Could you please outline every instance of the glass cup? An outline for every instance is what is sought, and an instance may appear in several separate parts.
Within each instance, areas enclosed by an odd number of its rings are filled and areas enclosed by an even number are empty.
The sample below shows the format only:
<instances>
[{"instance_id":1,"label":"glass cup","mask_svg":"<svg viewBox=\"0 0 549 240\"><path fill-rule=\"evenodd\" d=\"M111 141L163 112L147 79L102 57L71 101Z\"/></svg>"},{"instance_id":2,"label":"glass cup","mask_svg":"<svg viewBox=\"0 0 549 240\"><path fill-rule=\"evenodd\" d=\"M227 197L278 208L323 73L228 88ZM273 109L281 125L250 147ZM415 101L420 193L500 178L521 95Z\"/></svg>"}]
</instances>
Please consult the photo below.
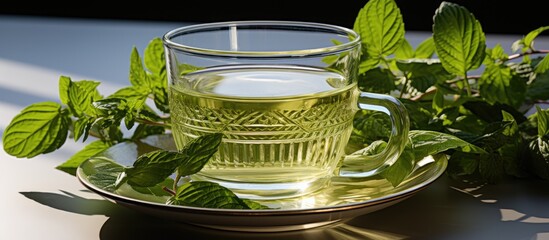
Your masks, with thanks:
<instances>
[{"instance_id":1,"label":"glass cup","mask_svg":"<svg viewBox=\"0 0 549 240\"><path fill-rule=\"evenodd\" d=\"M169 31L163 38L166 53L169 90L169 101L173 137L179 149L198 136L210 133L223 132L224 136L218 151L200 172L190 177L194 180L204 180L218 183L230 189L240 196L252 199L275 199L301 196L323 188L333 176L341 174L340 164L345 157L344 149L352 132L354 114L361 109L380 111L390 116L392 127L387 147L381 153L374 156L350 156L347 172L361 176L376 174L395 162L406 144L409 124L406 108L395 98L388 95L361 92L356 84L361 52L361 37L352 30L343 27L318 23L283 21L234 21L191 25Z\"/></svg>"}]
</instances>

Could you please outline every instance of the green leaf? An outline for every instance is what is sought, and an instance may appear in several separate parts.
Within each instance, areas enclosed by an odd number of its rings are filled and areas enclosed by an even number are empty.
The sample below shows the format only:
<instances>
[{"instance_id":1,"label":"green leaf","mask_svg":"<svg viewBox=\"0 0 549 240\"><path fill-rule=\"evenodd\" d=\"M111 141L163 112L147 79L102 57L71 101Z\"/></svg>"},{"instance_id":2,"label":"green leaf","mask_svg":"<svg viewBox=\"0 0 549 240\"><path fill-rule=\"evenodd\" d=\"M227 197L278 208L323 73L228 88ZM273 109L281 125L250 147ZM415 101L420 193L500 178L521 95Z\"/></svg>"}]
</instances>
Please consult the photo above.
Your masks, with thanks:
<instances>
[{"instance_id":1,"label":"green leaf","mask_svg":"<svg viewBox=\"0 0 549 240\"><path fill-rule=\"evenodd\" d=\"M100 82L87 80L76 81L74 82L69 80L69 84L67 96L68 98L68 105L72 112L74 116L80 117L84 115L94 115L95 113L92 103L101 99L101 96L97 90L97 86L101 83ZM67 82L64 79L63 82ZM66 83L62 84L65 85Z\"/></svg>"},{"instance_id":2,"label":"green leaf","mask_svg":"<svg viewBox=\"0 0 549 240\"><path fill-rule=\"evenodd\" d=\"M14 117L4 131L2 139L4 149L6 153L16 157L24 157L31 158L37 155L54 151L63 145L67 137L70 123L70 119L63 110L60 104L53 102L42 102L35 103L23 109L19 114Z\"/></svg>"},{"instance_id":3,"label":"green leaf","mask_svg":"<svg viewBox=\"0 0 549 240\"><path fill-rule=\"evenodd\" d=\"M361 74L361 75L371 70L376 68L381 62L382 61L378 58L368 58L360 62L359 67L359 74Z\"/></svg>"},{"instance_id":4,"label":"green leaf","mask_svg":"<svg viewBox=\"0 0 549 240\"><path fill-rule=\"evenodd\" d=\"M88 144L81 150L74 154L73 156L63 163L57 166L56 169L63 171L72 175L76 175L76 170L81 163L90 158L102 152L110 147L111 145L110 143L101 141L102 140L97 140Z\"/></svg>"},{"instance_id":5,"label":"green leaf","mask_svg":"<svg viewBox=\"0 0 549 240\"><path fill-rule=\"evenodd\" d=\"M479 81L479 87L481 96L485 98L488 103L492 104L497 102L509 105L518 108L524 102L526 94L526 81L517 75L513 75L510 68L508 66L499 64L488 64Z\"/></svg>"},{"instance_id":6,"label":"green leaf","mask_svg":"<svg viewBox=\"0 0 549 240\"><path fill-rule=\"evenodd\" d=\"M432 108L432 102L415 101L409 100L411 99L402 98L401 101L404 105L408 112L410 119L410 129L418 129L438 131L442 131L442 124L437 121L433 121L433 118L436 112Z\"/></svg>"},{"instance_id":7,"label":"green leaf","mask_svg":"<svg viewBox=\"0 0 549 240\"><path fill-rule=\"evenodd\" d=\"M510 113L518 123L525 122L526 118L523 113L512 107L508 105L502 104L497 102L493 104L489 104L489 103L478 98L462 98L465 100L459 104L466 109L471 112L477 117L488 123L502 121L501 112L504 111Z\"/></svg>"},{"instance_id":8,"label":"green leaf","mask_svg":"<svg viewBox=\"0 0 549 240\"><path fill-rule=\"evenodd\" d=\"M413 58L414 56L414 51L412 45L405 39L403 39L399 48L398 47L394 53L396 59L406 59Z\"/></svg>"},{"instance_id":9,"label":"green leaf","mask_svg":"<svg viewBox=\"0 0 549 240\"><path fill-rule=\"evenodd\" d=\"M103 157L94 157L86 161L80 166L82 170L88 178L87 178L93 185L105 190L112 192L116 190L117 186L116 185L117 180L124 171L124 167L110 159Z\"/></svg>"},{"instance_id":10,"label":"green leaf","mask_svg":"<svg viewBox=\"0 0 549 240\"><path fill-rule=\"evenodd\" d=\"M441 113L444 108L445 104L445 101L443 92L439 90L438 89L435 93L435 94L432 101L432 108L436 110L437 110L438 113Z\"/></svg>"},{"instance_id":11,"label":"green leaf","mask_svg":"<svg viewBox=\"0 0 549 240\"><path fill-rule=\"evenodd\" d=\"M358 84L361 90L363 91L381 93L388 93L396 88L394 75L388 70L379 68L374 68L370 70L359 76Z\"/></svg>"},{"instance_id":12,"label":"green leaf","mask_svg":"<svg viewBox=\"0 0 549 240\"><path fill-rule=\"evenodd\" d=\"M413 170L415 166L415 161L436 154L443 153L448 150L452 149L468 153L487 153L483 149L478 147L452 135L434 131L416 130L411 130L409 133L409 140L399 159L393 165L382 172L380 174L394 186L398 186ZM385 148L386 144L384 141L376 141L367 147L355 152L350 155L373 155L379 153Z\"/></svg>"},{"instance_id":13,"label":"green leaf","mask_svg":"<svg viewBox=\"0 0 549 240\"><path fill-rule=\"evenodd\" d=\"M94 106L96 114L100 116L111 117L113 117L117 115L120 117L125 115L125 110L126 100L122 98L106 98L93 102L92 105Z\"/></svg>"},{"instance_id":14,"label":"green leaf","mask_svg":"<svg viewBox=\"0 0 549 240\"><path fill-rule=\"evenodd\" d=\"M380 173L380 175L390 182L394 187L398 186L401 182L405 180L413 170L415 166L415 162L416 158L415 159L414 153L411 147L411 144L408 143L403 151L395 163Z\"/></svg>"},{"instance_id":15,"label":"green leaf","mask_svg":"<svg viewBox=\"0 0 549 240\"><path fill-rule=\"evenodd\" d=\"M440 6L435 12L433 28L433 37L437 53L441 60L443 67L449 72L461 76L465 76L468 71L476 69L480 66L485 56L485 37L480 24L470 12L465 8L456 4L447 2L442 2Z\"/></svg>"},{"instance_id":16,"label":"green leaf","mask_svg":"<svg viewBox=\"0 0 549 240\"><path fill-rule=\"evenodd\" d=\"M409 141L406 147L403 151L400 157L395 164L381 173L381 175L389 181L394 186L398 186L413 170L415 165L415 161L426 157L432 155L443 153L449 149L453 149L468 153L486 153L484 150L476 146L451 135L439 132L420 130L411 130L409 133Z\"/></svg>"},{"instance_id":17,"label":"green leaf","mask_svg":"<svg viewBox=\"0 0 549 240\"><path fill-rule=\"evenodd\" d=\"M455 177L457 176L461 176L474 174L477 170L479 165L479 155L474 155L470 153L466 153L457 151L452 153L450 159L448 163L447 171L450 175Z\"/></svg>"},{"instance_id":18,"label":"green leaf","mask_svg":"<svg viewBox=\"0 0 549 240\"><path fill-rule=\"evenodd\" d=\"M89 130L90 130L93 124L95 118L84 116L75 121L74 122L73 135L74 133L74 140L77 141L82 137L82 142L86 141L89 134Z\"/></svg>"},{"instance_id":19,"label":"green leaf","mask_svg":"<svg viewBox=\"0 0 549 240\"><path fill-rule=\"evenodd\" d=\"M498 153L501 157L504 165L505 173L511 176L523 178L528 176L529 174L527 171L526 162L523 158L529 154L528 151L523 143L522 138L516 136L514 142L505 145L498 149Z\"/></svg>"},{"instance_id":20,"label":"green leaf","mask_svg":"<svg viewBox=\"0 0 549 240\"><path fill-rule=\"evenodd\" d=\"M479 173L481 177L490 183L496 183L500 181L503 177L505 172L503 164L503 158L498 154L484 154L480 156L478 167Z\"/></svg>"},{"instance_id":21,"label":"green leaf","mask_svg":"<svg viewBox=\"0 0 549 240\"><path fill-rule=\"evenodd\" d=\"M200 181L185 183L178 188L176 194L169 200L167 204L188 206L204 208L240 209L251 209L248 205L227 188L223 187L216 183Z\"/></svg>"},{"instance_id":22,"label":"green leaf","mask_svg":"<svg viewBox=\"0 0 549 240\"><path fill-rule=\"evenodd\" d=\"M164 127L160 126L154 126L143 124L138 124L133 133L131 138L136 141L145 137L153 135L164 134L166 131Z\"/></svg>"},{"instance_id":23,"label":"green leaf","mask_svg":"<svg viewBox=\"0 0 549 240\"><path fill-rule=\"evenodd\" d=\"M164 47L161 39L157 37L150 41L145 49L144 56L144 62L147 69L154 74L160 75L162 71L165 71L165 66Z\"/></svg>"},{"instance_id":24,"label":"green leaf","mask_svg":"<svg viewBox=\"0 0 549 240\"><path fill-rule=\"evenodd\" d=\"M447 72L442 66L439 60L433 59L409 59L405 60L401 60L396 62L397 67L404 72L410 73L411 86L415 88L417 91L424 92L431 87L440 83L444 83L445 80L451 79L455 76Z\"/></svg>"},{"instance_id":25,"label":"green leaf","mask_svg":"<svg viewBox=\"0 0 549 240\"><path fill-rule=\"evenodd\" d=\"M146 89L142 87L136 86L131 86L129 87L125 87L118 90L116 92L109 96L109 98L123 98L129 101L131 99L143 99L143 103L147 97L149 93L150 92Z\"/></svg>"},{"instance_id":26,"label":"green leaf","mask_svg":"<svg viewBox=\"0 0 549 240\"><path fill-rule=\"evenodd\" d=\"M541 61L535 66L534 71L534 72L540 74L538 73L543 73L549 70L549 55L545 55Z\"/></svg>"},{"instance_id":27,"label":"green leaf","mask_svg":"<svg viewBox=\"0 0 549 240\"><path fill-rule=\"evenodd\" d=\"M512 114L509 113L503 110L502 111L502 120L505 122L511 122L511 126L510 124L504 131L503 134L507 136L516 136L519 130L518 125Z\"/></svg>"},{"instance_id":28,"label":"green leaf","mask_svg":"<svg viewBox=\"0 0 549 240\"><path fill-rule=\"evenodd\" d=\"M363 110L356 113L353 123L354 130L353 131L353 135L360 136L362 143L366 143L369 144L377 140L383 140L388 141L388 137L391 131L391 121L388 115L382 112L378 111L369 111Z\"/></svg>"},{"instance_id":29,"label":"green leaf","mask_svg":"<svg viewBox=\"0 0 549 240\"><path fill-rule=\"evenodd\" d=\"M369 55L374 58L380 58L388 56L394 53L401 45L401 41L403 41L405 31L402 16L399 9L394 0L372 0L367 2L363 8L359 12L354 25L354 29L361 37L362 43Z\"/></svg>"},{"instance_id":30,"label":"green leaf","mask_svg":"<svg viewBox=\"0 0 549 240\"><path fill-rule=\"evenodd\" d=\"M144 194L151 195L157 197L171 197L172 195L164 189L164 187L171 186L173 186L174 182L174 180L170 178L168 178L163 181L151 187L145 187L131 186L132 189L139 193Z\"/></svg>"},{"instance_id":31,"label":"green leaf","mask_svg":"<svg viewBox=\"0 0 549 240\"><path fill-rule=\"evenodd\" d=\"M255 201L249 199L245 199L241 198L241 199L249 208L250 209L254 210L271 209L270 207L263 205Z\"/></svg>"},{"instance_id":32,"label":"green leaf","mask_svg":"<svg viewBox=\"0 0 549 240\"><path fill-rule=\"evenodd\" d=\"M66 105L69 105L69 98L68 93L72 82L70 78L66 76L61 76L59 79L59 97L62 103Z\"/></svg>"},{"instance_id":33,"label":"green leaf","mask_svg":"<svg viewBox=\"0 0 549 240\"><path fill-rule=\"evenodd\" d=\"M495 45L493 49L487 49L487 57L485 60L489 58L490 59L495 60L506 61L510 58L509 57L505 52L505 51L501 45L499 43Z\"/></svg>"},{"instance_id":34,"label":"green leaf","mask_svg":"<svg viewBox=\"0 0 549 240\"><path fill-rule=\"evenodd\" d=\"M514 121L502 121L498 122L494 122L487 124L485 129L483 130L483 134L472 141L474 143L479 146L482 146L482 148L491 153L494 152L506 144L513 142L514 137L508 135L513 127L515 123Z\"/></svg>"},{"instance_id":35,"label":"green leaf","mask_svg":"<svg viewBox=\"0 0 549 240\"><path fill-rule=\"evenodd\" d=\"M540 27L530 32L523 38L521 42L524 48L527 48L523 50L527 51L525 50L527 49L532 49L535 47L533 46L535 38L537 38L538 35L547 30L549 30L549 26L542 26L544 27Z\"/></svg>"},{"instance_id":36,"label":"green leaf","mask_svg":"<svg viewBox=\"0 0 549 240\"><path fill-rule=\"evenodd\" d=\"M531 152L529 160L531 163L533 172L539 177L543 179L549 179L549 142L542 138L538 137L538 138L530 142L529 145L530 152Z\"/></svg>"},{"instance_id":37,"label":"green leaf","mask_svg":"<svg viewBox=\"0 0 549 240\"><path fill-rule=\"evenodd\" d=\"M170 111L169 106L169 102L167 90L167 86L162 86L160 87L155 87L153 88L154 102L156 107L161 111L165 113L169 113ZM164 79L164 81L162 81L167 83L167 79Z\"/></svg>"},{"instance_id":38,"label":"green leaf","mask_svg":"<svg viewBox=\"0 0 549 240\"><path fill-rule=\"evenodd\" d=\"M140 88L150 89L151 87L150 80L143 66L138 50L134 47L131 54L130 59L130 67L129 80L132 85L132 86Z\"/></svg>"},{"instance_id":39,"label":"green leaf","mask_svg":"<svg viewBox=\"0 0 549 240\"><path fill-rule=\"evenodd\" d=\"M181 153L162 150L154 150L156 151L149 152L139 156L137 160L133 164L133 166L125 169L125 178L130 185L140 187L151 187L161 182L165 181L165 179L175 172L175 170L185 156Z\"/></svg>"},{"instance_id":40,"label":"green leaf","mask_svg":"<svg viewBox=\"0 0 549 240\"><path fill-rule=\"evenodd\" d=\"M409 137L412 144L412 148L416 159L421 159L427 156L443 152L450 149L454 149L459 150L463 152L474 153L486 153L486 151L481 148L452 135L440 132L420 130L413 130L409 132Z\"/></svg>"},{"instance_id":41,"label":"green leaf","mask_svg":"<svg viewBox=\"0 0 549 240\"><path fill-rule=\"evenodd\" d=\"M547 72L537 73L535 76L534 80L528 85L527 84L527 89L526 93L527 97L533 100L544 100L549 99L549 71L545 71Z\"/></svg>"},{"instance_id":42,"label":"green leaf","mask_svg":"<svg viewBox=\"0 0 549 240\"><path fill-rule=\"evenodd\" d=\"M537 105L536 104L537 114L537 119L538 133L538 137L541 138L549 134L549 113L547 110L543 110Z\"/></svg>"},{"instance_id":43,"label":"green leaf","mask_svg":"<svg viewBox=\"0 0 549 240\"><path fill-rule=\"evenodd\" d=\"M414 56L416 58L420 58L418 59L425 58L431 58L434 54L436 49L435 46L434 42L433 37L428 37L422 42L418 45L415 51Z\"/></svg>"},{"instance_id":44,"label":"green leaf","mask_svg":"<svg viewBox=\"0 0 549 240\"><path fill-rule=\"evenodd\" d=\"M185 147L179 152L184 156L181 161L180 165L177 169L178 176L185 176L189 175L194 174L200 171L203 167L209 160L217 151L222 139L223 134L219 133L212 133L197 138L185 145Z\"/></svg>"}]
</instances>

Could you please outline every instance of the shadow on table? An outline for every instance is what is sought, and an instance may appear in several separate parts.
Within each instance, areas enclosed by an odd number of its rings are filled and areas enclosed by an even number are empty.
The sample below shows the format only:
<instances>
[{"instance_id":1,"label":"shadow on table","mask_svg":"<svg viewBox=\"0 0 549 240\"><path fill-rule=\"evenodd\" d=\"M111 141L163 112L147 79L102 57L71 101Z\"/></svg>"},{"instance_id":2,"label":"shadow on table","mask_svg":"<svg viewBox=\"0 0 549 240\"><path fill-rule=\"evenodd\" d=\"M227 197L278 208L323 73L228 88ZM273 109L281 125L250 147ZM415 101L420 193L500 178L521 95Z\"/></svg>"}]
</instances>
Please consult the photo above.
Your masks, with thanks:
<instances>
[{"instance_id":1,"label":"shadow on table","mask_svg":"<svg viewBox=\"0 0 549 240\"><path fill-rule=\"evenodd\" d=\"M308 230L273 233L253 233L222 231L156 218L119 206L106 200L88 199L63 191L64 194L33 192L21 192L27 198L56 209L87 215L104 215L109 217L99 233L100 239L106 240L121 239L263 239L308 239L422 239L471 239L492 239L496 233L498 239L535 239L541 234L549 234L549 209L543 199L549 199L549 192L546 187L547 183L534 183L490 185L481 185L471 182L450 180L442 177L431 186L407 200L382 210L354 218L345 222Z\"/></svg>"}]
</instances>

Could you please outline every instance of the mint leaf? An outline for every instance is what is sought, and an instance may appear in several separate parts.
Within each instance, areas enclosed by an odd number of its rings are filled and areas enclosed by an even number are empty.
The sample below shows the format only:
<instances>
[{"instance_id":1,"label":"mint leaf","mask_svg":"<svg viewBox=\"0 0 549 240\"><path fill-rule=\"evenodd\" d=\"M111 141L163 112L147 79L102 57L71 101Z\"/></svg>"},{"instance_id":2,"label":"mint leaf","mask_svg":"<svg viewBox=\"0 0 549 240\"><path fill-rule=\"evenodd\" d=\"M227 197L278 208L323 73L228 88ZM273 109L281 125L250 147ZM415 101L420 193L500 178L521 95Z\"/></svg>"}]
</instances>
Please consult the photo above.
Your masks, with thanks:
<instances>
[{"instance_id":1,"label":"mint leaf","mask_svg":"<svg viewBox=\"0 0 549 240\"><path fill-rule=\"evenodd\" d=\"M133 164L133 166L125 169L125 179L129 185L140 187L151 187L163 181L172 174L179 165L184 155L178 152L174 152L163 150L156 150L144 154L138 157L138 158Z\"/></svg>"},{"instance_id":2,"label":"mint leaf","mask_svg":"<svg viewBox=\"0 0 549 240\"><path fill-rule=\"evenodd\" d=\"M486 52L487 52L485 62L488 58L489 59L493 60L494 63L498 61L498 59L500 63L508 60L509 58L508 54L505 53L505 51L501 45L499 43L495 45L493 49L487 49ZM487 64L493 63L489 61L488 60Z\"/></svg>"},{"instance_id":3,"label":"mint leaf","mask_svg":"<svg viewBox=\"0 0 549 240\"><path fill-rule=\"evenodd\" d=\"M69 98L68 93L72 82L70 78L70 77L65 76L61 76L59 79L59 97L62 103L66 105L69 105Z\"/></svg>"},{"instance_id":4,"label":"mint leaf","mask_svg":"<svg viewBox=\"0 0 549 240\"><path fill-rule=\"evenodd\" d=\"M486 153L486 151L455 136L439 132L422 130L411 130L409 133L409 140L399 159L391 166L380 173L380 175L390 182L394 186L398 186L414 169L416 161L435 154L444 153L448 150L452 149L468 153ZM386 147L386 142L382 141L376 141L367 147L351 154L352 155L361 155L370 156L381 152Z\"/></svg>"},{"instance_id":5,"label":"mint leaf","mask_svg":"<svg viewBox=\"0 0 549 240\"><path fill-rule=\"evenodd\" d=\"M432 101L432 108L436 110L438 114L439 113L443 113L442 112L444 109L445 103L444 94L440 89L436 89L438 90L436 91Z\"/></svg>"},{"instance_id":6,"label":"mint leaf","mask_svg":"<svg viewBox=\"0 0 549 240\"><path fill-rule=\"evenodd\" d=\"M160 126L154 126L143 124L139 124L135 129L131 139L136 141L140 139L144 138L148 136L155 135L164 134L166 131L164 127Z\"/></svg>"},{"instance_id":7,"label":"mint leaf","mask_svg":"<svg viewBox=\"0 0 549 240\"><path fill-rule=\"evenodd\" d=\"M249 209L256 210L269 209L273 209L265 205L263 205L255 201L249 199L245 199L241 198L242 201L247 205Z\"/></svg>"},{"instance_id":8,"label":"mint leaf","mask_svg":"<svg viewBox=\"0 0 549 240\"><path fill-rule=\"evenodd\" d=\"M537 114L537 118L538 136L539 138L543 138L545 136L549 134L549 113L547 110L543 110L537 105L536 104Z\"/></svg>"},{"instance_id":9,"label":"mint leaf","mask_svg":"<svg viewBox=\"0 0 549 240\"><path fill-rule=\"evenodd\" d=\"M539 177L543 179L549 179L549 141L545 138L539 137L529 143L529 148L531 152L529 161L531 162L532 167L532 171Z\"/></svg>"},{"instance_id":10,"label":"mint leaf","mask_svg":"<svg viewBox=\"0 0 549 240\"><path fill-rule=\"evenodd\" d=\"M378 68L374 68L367 71L363 74L359 75L359 86L362 91L372 92L379 93L387 93L391 91L396 89L395 81L395 77L389 70L385 69Z\"/></svg>"},{"instance_id":11,"label":"mint leaf","mask_svg":"<svg viewBox=\"0 0 549 240\"><path fill-rule=\"evenodd\" d=\"M405 31L402 16L399 9L393 0L372 0L367 2L363 8L359 12L353 28L361 37L362 43L369 56L373 58L380 58L388 56L392 54L400 47L403 40Z\"/></svg>"},{"instance_id":12,"label":"mint leaf","mask_svg":"<svg viewBox=\"0 0 549 240\"><path fill-rule=\"evenodd\" d=\"M549 30L549 26L543 26L545 27L540 27L530 32L524 37L521 40L520 39L518 44L522 47L522 51L525 52L531 49L534 49L534 46L533 46L535 38L537 38L538 35L547 30Z\"/></svg>"},{"instance_id":13,"label":"mint leaf","mask_svg":"<svg viewBox=\"0 0 549 240\"><path fill-rule=\"evenodd\" d=\"M526 94L527 98L528 98L532 100L542 100L549 99L549 71L544 72L536 74L536 78L534 80L531 84L527 85L527 89Z\"/></svg>"},{"instance_id":14,"label":"mint leaf","mask_svg":"<svg viewBox=\"0 0 549 240\"><path fill-rule=\"evenodd\" d=\"M492 104L497 102L510 105L518 108L524 102L526 94L526 80L517 75L514 75L508 66L499 64L487 64L486 68L479 81L479 85L481 96L485 98L487 102Z\"/></svg>"},{"instance_id":15,"label":"mint leaf","mask_svg":"<svg viewBox=\"0 0 549 240\"><path fill-rule=\"evenodd\" d=\"M413 172L416 162L416 158L412 149L411 148L411 144L407 144L400 156L394 164L383 171L379 174L387 180L395 187L397 186L403 181Z\"/></svg>"},{"instance_id":16,"label":"mint leaf","mask_svg":"<svg viewBox=\"0 0 549 240\"><path fill-rule=\"evenodd\" d=\"M434 55L436 48L434 42L433 37L428 37L419 44L416 49L414 55L415 58L430 58Z\"/></svg>"},{"instance_id":17,"label":"mint leaf","mask_svg":"<svg viewBox=\"0 0 549 240\"><path fill-rule=\"evenodd\" d=\"M62 108L60 104L53 102L42 102L35 103L25 108L17 115L11 121L4 131L2 139L4 149L6 153L16 157L24 157L31 158L37 155L54 151L63 145L67 137L70 123L70 119L67 114Z\"/></svg>"},{"instance_id":18,"label":"mint leaf","mask_svg":"<svg viewBox=\"0 0 549 240\"><path fill-rule=\"evenodd\" d=\"M115 191L117 187L116 184L118 178L124 171L124 167L110 159L103 157L96 157L90 159L81 164L81 169L87 177L88 180L94 185L100 188L111 192Z\"/></svg>"},{"instance_id":19,"label":"mint leaf","mask_svg":"<svg viewBox=\"0 0 549 240\"><path fill-rule=\"evenodd\" d=\"M90 130L95 120L95 118L86 116L80 118L73 122L74 128L73 127L74 140L77 141L82 137L82 142L86 141L89 134L89 130Z\"/></svg>"},{"instance_id":20,"label":"mint leaf","mask_svg":"<svg viewBox=\"0 0 549 240\"><path fill-rule=\"evenodd\" d=\"M414 56L414 51L412 45L405 39L403 39L400 46L395 50L394 54L396 59L406 59L413 58Z\"/></svg>"},{"instance_id":21,"label":"mint leaf","mask_svg":"<svg viewBox=\"0 0 549 240\"><path fill-rule=\"evenodd\" d=\"M419 130L411 130L409 133L409 141L401 154L401 156L394 165L382 172L381 175L387 179L394 186L398 186L414 169L416 161L435 154L444 153L448 150L452 149L467 153L486 153L484 150L478 147L452 135L439 132Z\"/></svg>"},{"instance_id":22,"label":"mint leaf","mask_svg":"<svg viewBox=\"0 0 549 240\"><path fill-rule=\"evenodd\" d=\"M94 115L95 113L92 103L101 99L102 98L96 88L100 83L96 81L83 80L74 82L69 79L68 82L68 90L67 94L68 102L67 104L74 116L80 117L86 115ZM63 86L67 85L66 84L67 79L59 80L63 82Z\"/></svg>"},{"instance_id":23,"label":"mint leaf","mask_svg":"<svg viewBox=\"0 0 549 240\"><path fill-rule=\"evenodd\" d=\"M360 138L363 143L369 144L377 140L383 140L388 141L388 137L391 131L391 121L388 115L382 112L376 111L368 111L364 110L356 113L353 122L353 135Z\"/></svg>"},{"instance_id":24,"label":"mint leaf","mask_svg":"<svg viewBox=\"0 0 549 240\"><path fill-rule=\"evenodd\" d=\"M109 98L123 98L128 100L129 99L143 99L143 103L147 97L149 93L147 90L141 87L133 86L128 86L130 87L125 87L118 90L116 92L109 96Z\"/></svg>"},{"instance_id":25,"label":"mint leaf","mask_svg":"<svg viewBox=\"0 0 549 240\"><path fill-rule=\"evenodd\" d=\"M543 73L549 70L549 55L545 55L541 61L535 66L534 72L540 74L538 73Z\"/></svg>"},{"instance_id":26,"label":"mint leaf","mask_svg":"<svg viewBox=\"0 0 549 240\"><path fill-rule=\"evenodd\" d=\"M187 144L180 152L183 156L180 165L177 169L178 176L185 176L189 175L194 174L200 171L203 167L209 160L217 151L222 139L223 134L219 133L211 133L213 134L208 134L195 139Z\"/></svg>"},{"instance_id":27,"label":"mint leaf","mask_svg":"<svg viewBox=\"0 0 549 240\"><path fill-rule=\"evenodd\" d=\"M473 154L456 151L450 155L450 161L448 162L447 171L448 174L453 177L468 175L474 174L477 170L479 165L479 156Z\"/></svg>"},{"instance_id":28,"label":"mint leaf","mask_svg":"<svg viewBox=\"0 0 549 240\"><path fill-rule=\"evenodd\" d=\"M223 187L216 183L200 181L194 181L196 182L191 182L181 185L174 196L168 200L167 204L176 205L180 205L196 207L207 208L241 209L251 209L248 205L227 188Z\"/></svg>"},{"instance_id":29,"label":"mint leaf","mask_svg":"<svg viewBox=\"0 0 549 240\"><path fill-rule=\"evenodd\" d=\"M424 92L431 87L440 83L442 83L446 80L451 78L455 75L449 73L444 69L439 61L435 59L410 59L404 60L396 61L396 65L400 70L404 72L409 73L409 78L411 81L410 85L415 89L420 92Z\"/></svg>"},{"instance_id":30,"label":"mint leaf","mask_svg":"<svg viewBox=\"0 0 549 240\"><path fill-rule=\"evenodd\" d=\"M484 154L480 156L478 169L481 177L490 183L496 183L500 181L504 175L505 171L504 169L502 157L498 154Z\"/></svg>"},{"instance_id":31,"label":"mint leaf","mask_svg":"<svg viewBox=\"0 0 549 240\"><path fill-rule=\"evenodd\" d=\"M169 186L173 186L174 182L174 180L170 178L168 178L163 181L151 187L140 187L134 185L130 187L137 192L143 194L151 195L157 197L171 197L172 195L168 192L164 190L164 187Z\"/></svg>"},{"instance_id":32,"label":"mint leaf","mask_svg":"<svg viewBox=\"0 0 549 240\"><path fill-rule=\"evenodd\" d=\"M163 41L159 38L153 38L149 43L145 49L144 56L144 62L147 69L153 74L160 75L162 71L165 71L165 59Z\"/></svg>"},{"instance_id":33,"label":"mint leaf","mask_svg":"<svg viewBox=\"0 0 549 240\"><path fill-rule=\"evenodd\" d=\"M138 50L134 47L132 50L130 58L130 67L129 80L132 85L133 86L139 88L146 89L147 91L151 89L150 81L146 72L143 66Z\"/></svg>"},{"instance_id":34,"label":"mint leaf","mask_svg":"<svg viewBox=\"0 0 549 240\"><path fill-rule=\"evenodd\" d=\"M409 132L409 137L412 144L412 148L416 159L421 159L428 156L443 152L450 149L454 149L459 150L463 152L483 154L487 152L481 148L452 135L439 132L432 131L418 130L413 130Z\"/></svg>"},{"instance_id":35,"label":"mint leaf","mask_svg":"<svg viewBox=\"0 0 549 240\"><path fill-rule=\"evenodd\" d=\"M72 175L76 175L76 170L81 163L90 158L102 152L110 147L111 145L110 143L98 140L92 142L87 145L81 150L74 154L73 156L63 163L57 166L56 169L66 172Z\"/></svg>"},{"instance_id":36,"label":"mint leaf","mask_svg":"<svg viewBox=\"0 0 549 240\"><path fill-rule=\"evenodd\" d=\"M437 53L441 61L444 68L449 72L461 76L466 76L468 71L476 69L480 66L485 56L485 37L480 24L470 12L465 8L456 4L447 2L442 2L440 6L435 12L433 28L433 37Z\"/></svg>"},{"instance_id":37,"label":"mint leaf","mask_svg":"<svg viewBox=\"0 0 549 240\"><path fill-rule=\"evenodd\" d=\"M144 62L147 69L149 70L148 75L151 84L152 94L153 92L155 106L160 110L165 113L169 113L168 92L167 94L168 84L166 72L166 65L164 49L163 43L160 38L155 38L151 41L150 41L145 50L144 57Z\"/></svg>"}]
</instances>

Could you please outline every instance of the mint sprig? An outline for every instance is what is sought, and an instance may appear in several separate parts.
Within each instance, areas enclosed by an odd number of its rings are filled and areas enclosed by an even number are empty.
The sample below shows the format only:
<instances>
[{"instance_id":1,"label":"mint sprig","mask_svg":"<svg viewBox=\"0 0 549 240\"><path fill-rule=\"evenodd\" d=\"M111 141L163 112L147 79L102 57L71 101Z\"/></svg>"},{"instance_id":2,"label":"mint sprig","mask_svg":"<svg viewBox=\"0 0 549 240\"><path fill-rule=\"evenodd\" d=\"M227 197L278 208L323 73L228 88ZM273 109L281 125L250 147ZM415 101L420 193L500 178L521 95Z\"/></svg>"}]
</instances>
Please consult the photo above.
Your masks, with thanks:
<instances>
[{"instance_id":1,"label":"mint sprig","mask_svg":"<svg viewBox=\"0 0 549 240\"><path fill-rule=\"evenodd\" d=\"M506 178L537 178L548 179L549 162L545 153L545 146L538 133L537 127L547 125L548 119L525 115L528 110L539 103L545 103L549 97L548 78L548 51L535 48L534 41L539 34L549 29L547 25L532 31L511 46L513 54L507 54L500 44L488 49L481 24L469 10L457 4L443 1L433 13L433 34L414 49L398 31L402 25L400 12L395 9L395 2L391 0L371 0L359 11L354 28L362 37L363 56L359 78L359 85L362 90L397 95L408 109L411 121L411 132L440 133L442 137L428 142L434 153L444 153L450 157L447 173L454 177L461 176L475 177L490 183L496 183ZM373 139L379 139L379 131L390 127L387 120L368 118L376 113L362 112L355 119L355 128L349 145L353 150L373 144L378 145ZM410 164L402 163L422 157L414 147L408 147L397 163L382 174L396 185L409 174ZM458 141L450 141L450 135L484 150L469 152L461 150ZM417 146L417 136L411 136L411 146ZM395 42L400 42L399 48L393 48ZM375 13L384 18L371 16Z\"/></svg>"},{"instance_id":2,"label":"mint sprig","mask_svg":"<svg viewBox=\"0 0 549 240\"><path fill-rule=\"evenodd\" d=\"M254 201L240 198L228 189L216 183L197 181L181 180L182 178L197 173L217 151L223 135L219 133L212 133L197 138L190 142L181 151L154 150L143 154L138 157L132 166L123 166L105 157L92 157L89 161L82 164L82 168L88 180L97 187L126 196L140 198L138 199L149 198L153 201L166 198L165 203L172 205L180 205L209 208L263 209L269 208Z\"/></svg>"}]
</instances>

